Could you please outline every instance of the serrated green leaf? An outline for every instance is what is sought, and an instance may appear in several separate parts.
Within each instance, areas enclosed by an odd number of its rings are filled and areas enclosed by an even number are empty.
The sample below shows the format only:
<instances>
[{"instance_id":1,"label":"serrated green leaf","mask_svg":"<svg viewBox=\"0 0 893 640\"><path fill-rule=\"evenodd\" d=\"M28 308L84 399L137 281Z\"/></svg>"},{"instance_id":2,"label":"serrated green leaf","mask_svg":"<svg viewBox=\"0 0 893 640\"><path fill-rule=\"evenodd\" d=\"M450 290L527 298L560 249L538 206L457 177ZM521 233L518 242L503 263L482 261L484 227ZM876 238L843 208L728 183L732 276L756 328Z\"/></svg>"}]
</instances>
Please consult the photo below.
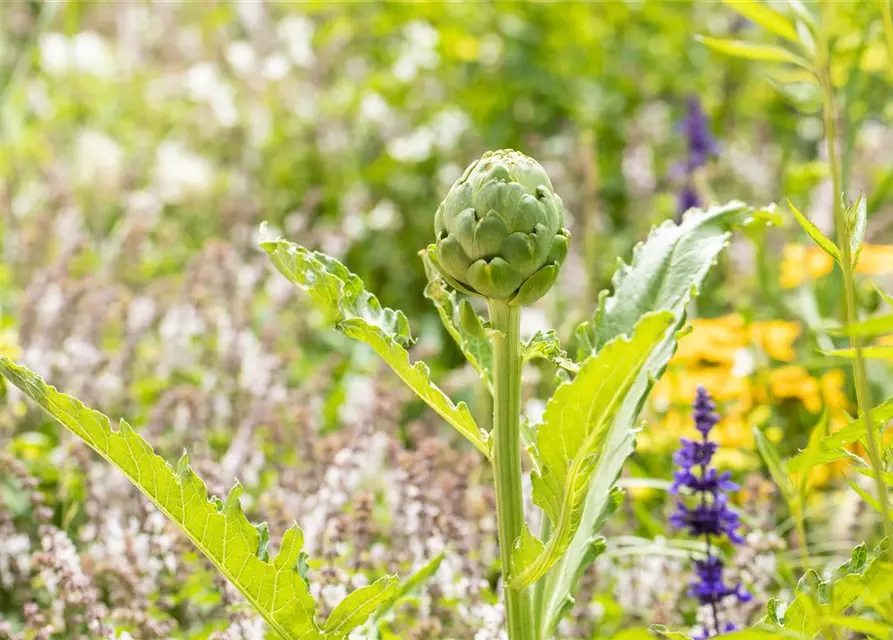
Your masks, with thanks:
<instances>
[{"instance_id":1,"label":"serrated green leaf","mask_svg":"<svg viewBox=\"0 0 893 640\"><path fill-rule=\"evenodd\" d=\"M844 447L864 439L866 435L863 418L849 420L846 426L824 437L816 447L812 447L807 451L802 451L787 461L786 467L790 473L802 473L817 465L846 458L848 454ZM877 428L882 430L893 417L893 397L872 408L869 414L870 421Z\"/></svg>"},{"instance_id":2,"label":"serrated green leaf","mask_svg":"<svg viewBox=\"0 0 893 640\"><path fill-rule=\"evenodd\" d=\"M357 589L350 593L339 603L326 620L324 627L325 635L334 638L342 638L347 636L351 630L362 624L368 619L383 605L389 601L397 590L397 578L393 576L384 576L373 583Z\"/></svg>"},{"instance_id":3,"label":"serrated green leaf","mask_svg":"<svg viewBox=\"0 0 893 640\"><path fill-rule=\"evenodd\" d=\"M794 26L785 16L771 8L762 2L754 0L723 0L726 4L743 16L774 34L798 44L800 39Z\"/></svg>"},{"instance_id":4,"label":"serrated green leaf","mask_svg":"<svg viewBox=\"0 0 893 640\"><path fill-rule=\"evenodd\" d=\"M561 347L557 334L553 329L548 331L539 331L522 345L521 355L524 363L534 359L541 359L546 360L558 367L570 372L577 373L578 365L568 358L567 354Z\"/></svg>"},{"instance_id":5,"label":"serrated green leaf","mask_svg":"<svg viewBox=\"0 0 893 640\"><path fill-rule=\"evenodd\" d=\"M573 381L560 385L544 410L544 424L538 429L537 450L540 472L532 474L534 502L544 510L552 522L552 534L541 553L533 558L529 557L531 546L522 542L513 558L511 584L513 589L522 589L542 577L560 558L571 542L580 524L592 474L603 448L610 424L655 348L662 342L675 317L670 311L664 311L644 316L636 326L630 338L620 336L583 362Z\"/></svg>"},{"instance_id":6,"label":"serrated green leaf","mask_svg":"<svg viewBox=\"0 0 893 640\"><path fill-rule=\"evenodd\" d=\"M840 263L840 251L833 241L828 238L803 214L794 205L788 198L788 205L798 223L801 227L817 245L837 262Z\"/></svg>"},{"instance_id":7,"label":"serrated green leaf","mask_svg":"<svg viewBox=\"0 0 893 640\"><path fill-rule=\"evenodd\" d=\"M247 520L240 507L241 485L235 484L224 501L209 499L204 482L194 473L185 453L174 470L126 422L121 421L119 431L113 430L108 417L48 385L38 376L24 367L17 365L4 356L0 356L0 372L65 427L118 469L160 510L167 516L244 596L275 631L285 639L321 640L324 636L314 619L315 604L304 579L297 569L303 543L303 532L295 525L286 531L278 553L270 562L260 558L265 552L264 535Z\"/></svg>"},{"instance_id":8,"label":"serrated green leaf","mask_svg":"<svg viewBox=\"0 0 893 640\"><path fill-rule=\"evenodd\" d=\"M466 404L462 402L455 404L430 378L430 370L424 362L411 363L406 349L412 342L408 321L402 312L382 306L376 297L366 290L361 280L337 260L319 252L314 252L281 238L275 241L263 242L261 246L267 251L278 270L288 279L306 291L317 305L327 316L336 329L352 339L368 344L421 399L465 437L481 452L489 456L489 437L475 422Z\"/></svg>"},{"instance_id":9,"label":"serrated green leaf","mask_svg":"<svg viewBox=\"0 0 893 640\"><path fill-rule=\"evenodd\" d=\"M806 68L810 66L808 61L784 48L774 45L753 43L739 40L723 39L707 36L696 36L697 39L711 49L718 52L732 57L760 61L790 63Z\"/></svg>"},{"instance_id":10,"label":"serrated green leaf","mask_svg":"<svg viewBox=\"0 0 893 640\"><path fill-rule=\"evenodd\" d=\"M844 327L829 329L829 334L855 337L872 338L893 333L893 313L887 314L877 315Z\"/></svg>"},{"instance_id":11,"label":"serrated green leaf","mask_svg":"<svg viewBox=\"0 0 893 640\"><path fill-rule=\"evenodd\" d=\"M593 557L592 539L610 514L619 495L615 491L615 483L627 458L633 452L636 421L653 383L662 373L676 348L677 334L684 321L686 306L697 293L722 250L727 246L733 228L765 223L761 216L755 216L753 209L738 201L725 205L688 211L679 225L670 220L653 229L648 238L634 249L631 265L622 264L612 279L613 293L602 292L594 319L579 326L576 332L584 359L619 335L629 335L641 317L654 311L667 310L674 314L674 323L641 371L610 426L591 481L586 504L578 531L564 556L535 587L543 592L543 610L540 637L549 637L572 604L577 582Z\"/></svg>"},{"instance_id":12,"label":"serrated green leaf","mask_svg":"<svg viewBox=\"0 0 893 640\"><path fill-rule=\"evenodd\" d=\"M433 302L444 326L491 393L492 393L493 367L492 345L485 326L485 322L474 310L468 300L460 298L453 287L448 287L440 272L434 265L427 251L420 252L428 282L424 291L425 297Z\"/></svg>"},{"instance_id":13,"label":"serrated green leaf","mask_svg":"<svg viewBox=\"0 0 893 640\"><path fill-rule=\"evenodd\" d=\"M679 225L669 220L652 229L646 241L638 244L633 251L633 258L629 266L621 262L612 279L613 293L602 292L595 317L577 328L577 337L584 337L590 348L583 356L588 355L619 335L628 335L640 317L649 312L668 309L678 316L680 325L686 305L697 293L707 274L729 242L732 228L749 225L754 215L753 209L740 202L731 202L726 205L711 207L705 211L695 209L688 211Z\"/></svg>"}]
</instances>

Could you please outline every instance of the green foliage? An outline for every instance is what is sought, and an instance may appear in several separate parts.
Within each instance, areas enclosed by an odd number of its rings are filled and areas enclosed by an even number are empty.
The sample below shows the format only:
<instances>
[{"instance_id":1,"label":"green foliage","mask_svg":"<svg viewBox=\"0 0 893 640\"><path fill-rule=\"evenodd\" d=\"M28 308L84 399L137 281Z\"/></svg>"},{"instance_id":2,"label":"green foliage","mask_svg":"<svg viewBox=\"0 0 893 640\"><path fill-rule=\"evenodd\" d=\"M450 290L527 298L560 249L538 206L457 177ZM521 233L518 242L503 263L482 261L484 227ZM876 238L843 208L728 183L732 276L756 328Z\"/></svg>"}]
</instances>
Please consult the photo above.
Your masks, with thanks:
<instances>
[{"instance_id":1,"label":"green foliage","mask_svg":"<svg viewBox=\"0 0 893 640\"><path fill-rule=\"evenodd\" d=\"M289 280L307 291L318 306L327 316L336 330L355 340L368 344L420 398L471 442L480 451L489 457L488 436L476 424L465 403L454 404L430 379L430 370L424 362L411 363L406 349L412 342L408 321L402 312L381 306L377 298L366 290L361 280L335 259L318 252L313 252L283 239L262 243L277 268Z\"/></svg>"},{"instance_id":2,"label":"green foliage","mask_svg":"<svg viewBox=\"0 0 893 640\"><path fill-rule=\"evenodd\" d=\"M185 454L174 469L155 453L151 446L122 419L118 431L113 430L107 417L49 386L36 374L0 355L0 372L70 431L123 473L155 506L165 514L245 597L282 638L300 640L344 639L354 627L366 621L381 604L388 601L397 590L396 577L386 577L353 592L333 611L321 629L315 620L315 605L305 578L301 573L303 533L296 524L285 532L277 555L270 560L267 555L268 532L265 525L251 525L242 511L239 499L242 491L239 484L234 485L225 499L209 498L204 482L194 473Z\"/></svg>"},{"instance_id":3,"label":"green foliage","mask_svg":"<svg viewBox=\"0 0 893 640\"><path fill-rule=\"evenodd\" d=\"M893 566L886 557L886 542L873 550L869 556L864 544L855 548L849 561L838 568L829 579L824 579L814 572L808 572L800 582L795 596L785 610L781 621L784 629L797 634L802 638L812 638L829 626L859 631L880 637L887 637L893 630L893 612L890 608L890 596L893 592ZM884 622L850 616L845 613L859 600L878 615Z\"/></svg>"},{"instance_id":4,"label":"green foliage","mask_svg":"<svg viewBox=\"0 0 893 640\"><path fill-rule=\"evenodd\" d=\"M562 556L578 531L589 492L590 483L600 457L606 455L625 457L625 451L606 449L606 437L610 426L635 381L654 350L663 340L668 328L675 320L671 312L659 312L642 317L629 338L620 336L581 363L578 373L572 381L559 386L547 405L543 425L539 426L536 453L540 469L532 476L534 501L552 521L552 536L546 541L538 541L526 529L514 551L511 579L513 588L520 589L541 578ZM622 463L622 459L603 463L611 466ZM604 501L608 496L595 496L596 501Z\"/></svg>"},{"instance_id":5,"label":"green foliage","mask_svg":"<svg viewBox=\"0 0 893 640\"><path fill-rule=\"evenodd\" d=\"M728 245L731 228L753 220L753 211L739 202L723 206L690 211L679 225L667 222L654 229L646 241L635 248L630 266L621 263L612 280L613 293L602 292L593 321L581 324L576 331L583 360L593 353L597 353L618 336L630 335L641 318L655 312L668 312L673 317L669 327L638 373L602 440L601 454L596 461L579 525L566 553L537 586L546 595L541 629L544 638L551 634L573 604L577 581L593 558L593 539L611 508L612 488L627 458L633 451L636 419L654 380L662 373L676 346L676 332L684 322L686 305L697 293L722 250Z\"/></svg>"}]
</instances>

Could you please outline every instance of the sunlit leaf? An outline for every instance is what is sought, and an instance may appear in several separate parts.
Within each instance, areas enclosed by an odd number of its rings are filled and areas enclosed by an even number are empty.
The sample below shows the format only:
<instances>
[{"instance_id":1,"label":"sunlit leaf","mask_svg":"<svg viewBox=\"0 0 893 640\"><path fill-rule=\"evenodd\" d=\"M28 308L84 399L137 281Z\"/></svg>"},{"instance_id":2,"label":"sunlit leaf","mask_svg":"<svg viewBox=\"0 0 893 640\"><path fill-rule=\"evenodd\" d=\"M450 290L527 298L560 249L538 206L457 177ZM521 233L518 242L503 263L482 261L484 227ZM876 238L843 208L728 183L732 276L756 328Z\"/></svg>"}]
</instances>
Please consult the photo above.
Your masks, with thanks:
<instances>
[{"instance_id":1,"label":"sunlit leaf","mask_svg":"<svg viewBox=\"0 0 893 640\"><path fill-rule=\"evenodd\" d=\"M806 60L782 47L773 45L753 43L739 40L721 39L708 36L697 36L698 40L710 48L720 53L738 58L761 61L792 63L805 68L809 68L809 64Z\"/></svg>"},{"instance_id":2,"label":"sunlit leaf","mask_svg":"<svg viewBox=\"0 0 893 640\"><path fill-rule=\"evenodd\" d=\"M893 361L893 346L869 346L860 348L863 357L871 359L879 359ZM854 358L856 353L855 349L851 348L844 348L828 351L822 351L823 354L830 356Z\"/></svg>"},{"instance_id":3,"label":"sunlit leaf","mask_svg":"<svg viewBox=\"0 0 893 640\"><path fill-rule=\"evenodd\" d=\"M368 619L381 607L390 601L397 590L397 582L395 577L387 576L377 580L371 584L357 589L349 594L339 603L326 620L324 627L326 636L337 638L342 638L346 636L356 627L362 624Z\"/></svg>"},{"instance_id":4,"label":"sunlit leaf","mask_svg":"<svg viewBox=\"0 0 893 640\"><path fill-rule=\"evenodd\" d=\"M867 225L867 200L861 192L855 203L846 209L846 225L850 244L853 266L855 267L858 263L862 248Z\"/></svg>"},{"instance_id":5,"label":"sunlit leaf","mask_svg":"<svg viewBox=\"0 0 893 640\"><path fill-rule=\"evenodd\" d=\"M265 548L259 528L249 522L241 510L239 498L242 490L239 484L234 485L225 500L209 499L204 482L194 473L185 454L174 469L154 452L151 446L123 420L116 432L107 417L49 386L36 374L0 355L0 372L64 426L120 471L160 510L167 516L244 596L278 634L287 639L320 639L325 636L314 619L314 603L307 584L297 569L303 543L303 532L295 525L286 531L278 554L270 560L262 558Z\"/></svg>"},{"instance_id":6,"label":"sunlit leaf","mask_svg":"<svg viewBox=\"0 0 893 640\"><path fill-rule=\"evenodd\" d=\"M540 578L558 561L570 544L580 524L592 475L599 457L605 453L604 445L610 424L654 349L662 342L668 329L676 321L673 313L666 311L644 316L628 339L622 336L610 342L596 354L586 359L574 379L558 388L545 409L544 422L538 430L537 451L540 470L532 475L534 502L545 511L552 523L552 534L545 546L526 531L512 558L511 583L513 588L522 589Z\"/></svg>"},{"instance_id":7,"label":"sunlit leaf","mask_svg":"<svg viewBox=\"0 0 893 640\"><path fill-rule=\"evenodd\" d=\"M431 381L429 367L422 361L411 363L406 349L412 342L408 321L402 312L381 306L377 298L366 290L361 280L337 260L319 252L313 252L301 246L283 239L261 243L278 270L288 279L306 291L321 310L325 312L335 328L350 338L368 344L421 399L472 443L479 451L489 456L488 435L478 427L464 401L456 404L437 386Z\"/></svg>"},{"instance_id":8,"label":"sunlit leaf","mask_svg":"<svg viewBox=\"0 0 893 640\"><path fill-rule=\"evenodd\" d=\"M788 204L797 221L810 238L824 251L836 261L840 263L840 252L837 246L828 238L803 214L793 204L789 199Z\"/></svg>"},{"instance_id":9,"label":"sunlit leaf","mask_svg":"<svg viewBox=\"0 0 893 640\"><path fill-rule=\"evenodd\" d=\"M844 447L864 439L867 436L863 418L849 420L846 426L822 438L818 445L811 447L806 451L802 451L787 461L787 468L790 473L804 473L816 465L846 458L848 454ZM893 397L872 409L869 413L869 418L874 427L882 430L893 417Z\"/></svg>"},{"instance_id":10,"label":"sunlit leaf","mask_svg":"<svg viewBox=\"0 0 893 640\"><path fill-rule=\"evenodd\" d=\"M764 3L756 0L724 0L725 3L746 18L776 35L798 44L800 39L794 25L783 15L774 10Z\"/></svg>"},{"instance_id":11,"label":"sunlit leaf","mask_svg":"<svg viewBox=\"0 0 893 640\"><path fill-rule=\"evenodd\" d=\"M847 326L839 328L829 329L829 333L836 335L853 336L867 338L877 337L893 333L893 313L873 316Z\"/></svg>"}]
</instances>

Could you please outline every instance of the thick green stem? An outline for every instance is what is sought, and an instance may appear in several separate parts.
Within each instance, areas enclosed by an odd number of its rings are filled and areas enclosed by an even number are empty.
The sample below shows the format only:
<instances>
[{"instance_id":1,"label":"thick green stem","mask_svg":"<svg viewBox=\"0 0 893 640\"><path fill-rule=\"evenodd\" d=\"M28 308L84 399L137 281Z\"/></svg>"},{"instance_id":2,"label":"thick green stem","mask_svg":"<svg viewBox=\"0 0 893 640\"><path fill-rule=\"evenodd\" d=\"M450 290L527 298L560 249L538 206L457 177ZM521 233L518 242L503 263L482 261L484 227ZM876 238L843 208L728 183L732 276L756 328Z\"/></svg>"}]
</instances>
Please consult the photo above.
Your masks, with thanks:
<instances>
[{"instance_id":1,"label":"thick green stem","mask_svg":"<svg viewBox=\"0 0 893 640\"><path fill-rule=\"evenodd\" d=\"M503 576L505 605L509 640L534 640L534 628L529 590L514 590L508 586L512 549L516 540L520 537L525 522L522 487L520 428L521 398L520 307L509 306L506 302L489 300L490 321L495 333L493 339L494 373L494 406L492 463L494 472L497 503L498 533Z\"/></svg>"},{"instance_id":2,"label":"thick green stem","mask_svg":"<svg viewBox=\"0 0 893 640\"><path fill-rule=\"evenodd\" d=\"M823 113L829 165L832 180L834 220L845 293L845 318L847 325L853 325L858 321L853 270L853 254L850 242L850 235L842 202L840 165L837 155L835 97L830 65L830 49L826 38L820 53L823 57L819 65L818 73L823 92ZM869 457L873 468L877 495L882 511L886 536L893 541L893 527L888 506L887 491L882 476L882 465L877 434L871 420L870 413L872 406L871 392L868 382L861 336L852 335L849 342L854 353L853 370L858 410L864 422ZM889 551L893 559L893 545Z\"/></svg>"}]
</instances>

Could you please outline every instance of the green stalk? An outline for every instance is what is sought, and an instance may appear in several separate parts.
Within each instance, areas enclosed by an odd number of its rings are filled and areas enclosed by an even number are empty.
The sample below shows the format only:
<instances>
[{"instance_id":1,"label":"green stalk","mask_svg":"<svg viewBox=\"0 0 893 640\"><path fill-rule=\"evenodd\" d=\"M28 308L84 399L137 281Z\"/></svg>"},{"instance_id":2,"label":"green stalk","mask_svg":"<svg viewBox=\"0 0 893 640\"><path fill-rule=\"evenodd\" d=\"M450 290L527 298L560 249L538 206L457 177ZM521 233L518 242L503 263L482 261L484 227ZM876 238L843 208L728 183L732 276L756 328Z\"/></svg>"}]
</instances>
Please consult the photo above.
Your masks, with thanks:
<instances>
[{"instance_id":1,"label":"green stalk","mask_svg":"<svg viewBox=\"0 0 893 640\"><path fill-rule=\"evenodd\" d=\"M491 458L494 473L497 504L498 534L503 576L505 605L509 640L534 640L534 626L529 590L513 590L507 585L514 542L520 537L525 522L522 487L520 428L521 402L520 306L510 306L507 302L490 299L489 304L490 321L493 329L494 393L493 448Z\"/></svg>"},{"instance_id":2,"label":"green stalk","mask_svg":"<svg viewBox=\"0 0 893 640\"><path fill-rule=\"evenodd\" d=\"M830 48L826 34L823 34L823 43L819 55L823 56L817 70L823 93L823 113L828 152L828 161L832 179L834 220L837 242L841 257L840 264L845 292L845 322L849 327L858 321L853 270L853 256L845 214L841 201L841 173L837 152L835 99L830 62ZM870 417L872 405L871 392L867 380L862 338L853 334L850 338L850 345L854 353L853 370L858 410L863 419L866 432L868 453L874 473L877 496L882 510L885 534L888 539L893 540L893 522L890 517L886 487L882 478L882 465L877 436ZM893 560L893 545L889 551Z\"/></svg>"}]
</instances>

